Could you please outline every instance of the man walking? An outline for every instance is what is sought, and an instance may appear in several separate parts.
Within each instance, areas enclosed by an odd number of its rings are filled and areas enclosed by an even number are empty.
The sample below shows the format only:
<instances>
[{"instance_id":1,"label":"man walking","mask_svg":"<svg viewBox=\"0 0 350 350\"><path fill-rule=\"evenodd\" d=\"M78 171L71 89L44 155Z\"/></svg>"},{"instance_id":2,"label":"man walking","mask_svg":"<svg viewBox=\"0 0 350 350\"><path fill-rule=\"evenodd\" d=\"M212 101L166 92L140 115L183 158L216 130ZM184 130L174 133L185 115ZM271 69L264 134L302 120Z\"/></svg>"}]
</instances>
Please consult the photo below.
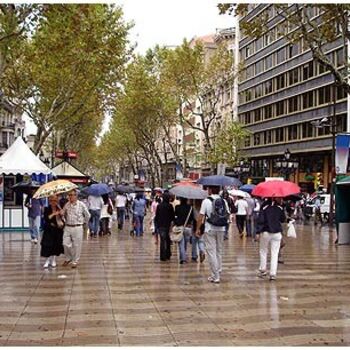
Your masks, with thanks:
<instances>
[{"instance_id":1,"label":"man walking","mask_svg":"<svg viewBox=\"0 0 350 350\"><path fill-rule=\"evenodd\" d=\"M101 211L104 205L104 204L103 200L101 196L97 196L89 195L88 198L88 206L90 214L89 228L91 237L97 237L97 234L99 230L100 224L99 226L100 221Z\"/></svg>"},{"instance_id":2,"label":"man walking","mask_svg":"<svg viewBox=\"0 0 350 350\"><path fill-rule=\"evenodd\" d=\"M157 205L155 219L155 224L158 229L159 234L160 238L160 260L165 261L170 260L171 255L171 251L170 230L175 218L175 214L173 206L170 203L170 196L168 193L164 193L162 198L162 202Z\"/></svg>"},{"instance_id":3,"label":"man walking","mask_svg":"<svg viewBox=\"0 0 350 350\"><path fill-rule=\"evenodd\" d=\"M243 238L243 234L246 220L248 209L248 203L242 198L244 197L238 197L238 199L235 204L237 208L236 219L236 224L239 232L240 238Z\"/></svg>"},{"instance_id":4,"label":"man walking","mask_svg":"<svg viewBox=\"0 0 350 350\"><path fill-rule=\"evenodd\" d=\"M78 200L76 190L71 190L68 195L69 201L62 210L62 215L65 219L65 223L63 239L64 252L66 257L66 259L62 266L66 266L71 263L73 268L77 267L81 252L83 236L83 225L88 223L90 218L89 212L85 204Z\"/></svg>"},{"instance_id":5,"label":"man walking","mask_svg":"<svg viewBox=\"0 0 350 350\"><path fill-rule=\"evenodd\" d=\"M43 203L41 199L38 199L32 198L34 191L26 197L25 205L28 209L29 229L31 237L31 242L35 244L39 243L38 242L38 238L40 229L41 220L41 216L43 208Z\"/></svg>"},{"instance_id":6,"label":"man walking","mask_svg":"<svg viewBox=\"0 0 350 350\"><path fill-rule=\"evenodd\" d=\"M124 226L126 208L127 198L123 193L118 193L116 197L117 218L118 222L118 229L121 230L123 229L123 224Z\"/></svg>"},{"instance_id":7,"label":"man walking","mask_svg":"<svg viewBox=\"0 0 350 350\"><path fill-rule=\"evenodd\" d=\"M212 273L208 280L209 282L216 283L220 283L220 275L222 271L222 255L224 235L227 223L230 213L227 202L219 195L220 187L214 186L208 187L209 197L203 200L197 222L196 234L197 238L201 236L200 227L205 221L204 235L204 239L210 267Z\"/></svg>"}]
</instances>

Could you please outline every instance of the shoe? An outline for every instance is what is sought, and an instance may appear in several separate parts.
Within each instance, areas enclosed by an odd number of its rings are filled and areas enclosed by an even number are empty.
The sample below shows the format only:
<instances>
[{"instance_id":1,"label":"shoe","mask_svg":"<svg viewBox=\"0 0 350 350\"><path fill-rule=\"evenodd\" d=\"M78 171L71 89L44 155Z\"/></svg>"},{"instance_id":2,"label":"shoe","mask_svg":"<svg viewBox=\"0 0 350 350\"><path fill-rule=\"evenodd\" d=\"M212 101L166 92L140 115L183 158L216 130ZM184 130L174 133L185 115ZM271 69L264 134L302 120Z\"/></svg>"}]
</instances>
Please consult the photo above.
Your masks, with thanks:
<instances>
[{"instance_id":1,"label":"shoe","mask_svg":"<svg viewBox=\"0 0 350 350\"><path fill-rule=\"evenodd\" d=\"M193 258L192 256L192 260L191 258L192 262L197 262L197 258Z\"/></svg>"},{"instance_id":2,"label":"shoe","mask_svg":"<svg viewBox=\"0 0 350 350\"><path fill-rule=\"evenodd\" d=\"M52 261L54 262L50 262L52 263L50 264L52 268L55 268L57 265L56 261Z\"/></svg>"},{"instance_id":3,"label":"shoe","mask_svg":"<svg viewBox=\"0 0 350 350\"><path fill-rule=\"evenodd\" d=\"M261 278L265 278L263 277L267 276L267 272L265 271L263 271L259 270L257 274L257 277Z\"/></svg>"},{"instance_id":4,"label":"shoe","mask_svg":"<svg viewBox=\"0 0 350 350\"><path fill-rule=\"evenodd\" d=\"M224 240L228 240L228 237L224 237Z\"/></svg>"},{"instance_id":5,"label":"shoe","mask_svg":"<svg viewBox=\"0 0 350 350\"><path fill-rule=\"evenodd\" d=\"M284 262L283 258L279 258L278 261L278 263L283 264L284 264Z\"/></svg>"},{"instance_id":6,"label":"shoe","mask_svg":"<svg viewBox=\"0 0 350 350\"><path fill-rule=\"evenodd\" d=\"M216 278L212 276L210 276L209 278L208 276L208 281L212 283L218 283L216 284L220 283L220 279L218 278Z\"/></svg>"},{"instance_id":7,"label":"shoe","mask_svg":"<svg viewBox=\"0 0 350 350\"><path fill-rule=\"evenodd\" d=\"M50 263L48 258L43 266L44 270L45 269L49 268L49 265Z\"/></svg>"},{"instance_id":8,"label":"shoe","mask_svg":"<svg viewBox=\"0 0 350 350\"><path fill-rule=\"evenodd\" d=\"M77 268L78 264L77 262L73 262L71 268Z\"/></svg>"},{"instance_id":9,"label":"shoe","mask_svg":"<svg viewBox=\"0 0 350 350\"><path fill-rule=\"evenodd\" d=\"M204 252L200 252L200 262L202 263L205 259L205 253Z\"/></svg>"},{"instance_id":10,"label":"shoe","mask_svg":"<svg viewBox=\"0 0 350 350\"><path fill-rule=\"evenodd\" d=\"M272 275L271 274L269 280L272 281L276 280L276 276Z\"/></svg>"},{"instance_id":11,"label":"shoe","mask_svg":"<svg viewBox=\"0 0 350 350\"><path fill-rule=\"evenodd\" d=\"M63 262L62 266L67 266L71 263L70 259L69 261L67 260Z\"/></svg>"},{"instance_id":12,"label":"shoe","mask_svg":"<svg viewBox=\"0 0 350 350\"><path fill-rule=\"evenodd\" d=\"M188 262L186 260L182 260L181 259L180 264L184 264Z\"/></svg>"},{"instance_id":13,"label":"shoe","mask_svg":"<svg viewBox=\"0 0 350 350\"><path fill-rule=\"evenodd\" d=\"M35 238L31 241L35 244L39 243L38 242L38 239L36 238Z\"/></svg>"}]
</instances>

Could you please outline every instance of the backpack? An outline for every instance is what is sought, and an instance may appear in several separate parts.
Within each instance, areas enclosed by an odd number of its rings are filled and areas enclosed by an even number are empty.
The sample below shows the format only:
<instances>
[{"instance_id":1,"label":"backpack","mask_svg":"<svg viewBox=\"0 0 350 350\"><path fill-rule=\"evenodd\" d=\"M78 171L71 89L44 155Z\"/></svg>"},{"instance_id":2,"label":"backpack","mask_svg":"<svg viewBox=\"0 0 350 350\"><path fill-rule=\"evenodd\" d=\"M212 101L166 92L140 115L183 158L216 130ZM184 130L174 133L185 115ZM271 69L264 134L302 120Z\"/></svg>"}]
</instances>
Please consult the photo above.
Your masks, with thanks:
<instances>
[{"instance_id":1,"label":"backpack","mask_svg":"<svg viewBox=\"0 0 350 350\"><path fill-rule=\"evenodd\" d=\"M215 226L222 227L227 225L229 216L230 214L227 209L224 199L220 197L215 199L208 197L208 198L212 203L212 211L210 215L207 220L211 225Z\"/></svg>"}]
</instances>

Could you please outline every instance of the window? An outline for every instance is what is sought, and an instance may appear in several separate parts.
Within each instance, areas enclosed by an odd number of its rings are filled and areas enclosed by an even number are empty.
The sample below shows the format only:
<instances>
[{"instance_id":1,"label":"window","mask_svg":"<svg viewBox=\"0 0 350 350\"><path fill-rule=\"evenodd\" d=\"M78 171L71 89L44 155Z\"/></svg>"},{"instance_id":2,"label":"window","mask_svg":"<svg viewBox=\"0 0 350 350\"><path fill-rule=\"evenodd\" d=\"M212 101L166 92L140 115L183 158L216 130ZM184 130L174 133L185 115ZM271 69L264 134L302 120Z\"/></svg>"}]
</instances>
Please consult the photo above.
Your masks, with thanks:
<instances>
[{"instance_id":1,"label":"window","mask_svg":"<svg viewBox=\"0 0 350 350\"><path fill-rule=\"evenodd\" d=\"M267 105L269 106L265 106L264 109L264 119L271 119L273 116L272 109L272 105Z\"/></svg>"},{"instance_id":2,"label":"window","mask_svg":"<svg viewBox=\"0 0 350 350\"><path fill-rule=\"evenodd\" d=\"M275 141L278 142L283 142L284 140L284 129L282 126L281 128L277 128L275 131Z\"/></svg>"},{"instance_id":3,"label":"window","mask_svg":"<svg viewBox=\"0 0 350 350\"><path fill-rule=\"evenodd\" d=\"M303 109L306 109L314 106L314 95L313 91L312 91L302 94L302 97Z\"/></svg>"},{"instance_id":4,"label":"window","mask_svg":"<svg viewBox=\"0 0 350 350\"><path fill-rule=\"evenodd\" d=\"M342 48L337 50L336 49L335 56L336 61L335 63L337 67L344 65L345 60L344 57L344 49Z\"/></svg>"},{"instance_id":5,"label":"window","mask_svg":"<svg viewBox=\"0 0 350 350\"><path fill-rule=\"evenodd\" d=\"M302 138L310 138L314 137L314 132L315 128L313 126L310 122L304 122L306 123L302 123L301 126Z\"/></svg>"},{"instance_id":6,"label":"window","mask_svg":"<svg viewBox=\"0 0 350 350\"><path fill-rule=\"evenodd\" d=\"M294 97L288 99L288 112L291 113L295 112L299 110L298 105L298 96L294 96Z\"/></svg>"},{"instance_id":7,"label":"window","mask_svg":"<svg viewBox=\"0 0 350 350\"><path fill-rule=\"evenodd\" d=\"M289 58L291 58L299 54L300 52L300 42L296 42L298 43L290 44L288 48L289 50Z\"/></svg>"},{"instance_id":8,"label":"window","mask_svg":"<svg viewBox=\"0 0 350 350\"><path fill-rule=\"evenodd\" d=\"M7 138L7 132L2 132L2 144L4 147L8 147Z\"/></svg>"},{"instance_id":9,"label":"window","mask_svg":"<svg viewBox=\"0 0 350 350\"><path fill-rule=\"evenodd\" d=\"M264 66L263 62L264 64L263 60L258 61L255 65L255 74L257 75L263 72L264 70Z\"/></svg>"},{"instance_id":10,"label":"window","mask_svg":"<svg viewBox=\"0 0 350 350\"><path fill-rule=\"evenodd\" d=\"M292 70L288 73L289 75L289 85L292 85L299 82L299 70L300 69L296 68Z\"/></svg>"},{"instance_id":11,"label":"window","mask_svg":"<svg viewBox=\"0 0 350 350\"><path fill-rule=\"evenodd\" d=\"M272 131L270 130L266 131L264 133L264 143L267 144L271 144L272 142Z\"/></svg>"},{"instance_id":12,"label":"window","mask_svg":"<svg viewBox=\"0 0 350 350\"><path fill-rule=\"evenodd\" d=\"M318 104L321 105L327 103L329 103L331 100L331 87L329 86L325 86L327 87L323 87L318 90L319 96Z\"/></svg>"},{"instance_id":13,"label":"window","mask_svg":"<svg viewBox=\"0 0 350 350\"><path fill-rule=\"evenodd\" d=\"M285 113L284 102L285 101L280 101L276 103L276 116L283 115Z\"/></svg>"},{"instance_id":14,"label":"window","mask_svg":"<svg viewBox=\"0 0 350 350\"><path fill-rule=\"evenodd\" d=\"M263 37L261 37L255 41L255 51L257 51L261 49L263 45Z\"/></svg>"},{"instance_id":15,"label":"window","mask_svg":"<svg viewBox=\"0 0 350 350\"><path fill-rule=\"evenodd\" d=\"M260 133L255 133L254 136L254 146L256 146L260 145L260 140L261 142L260 137Z\"/></svg>"},{"instance_id":16,"label":"window","mask_svg":"<svg viewBox=\"0 0 350 350\"><path fill-rule=\"evenodd\" d=\"M312 77L313 75L313 61L312 61L308 63L304 65L303 64L302 71L302 76L303 80L306 80Z\"/></svg>"},{"instance_id":17,"label":"window","mask_svg":"<svg viewBox=\"0 0 350 350\"><path fill-rule=\"evenodd\" d=\"M245 148L246 147L250 147L251 143L251 137L249 136L247 136L244 141Z\"/></svg>"},{"instance_id":18,"label":"window","mask_svg":"<svg viewBox=\"0 0 350 350\"><path fill-rule=\"evenodd\" d=\"M272 37L271 32L266 33L263 37L264 43L264 47L268 46L272 41Z\"/></svg>"},{"instance_id":19,"label":"window","mask_svg":"<svg viewBox=\"0 0 350 350\"><path fill-rule=\"evenodd\" d=\"M288 126L288 140L294 140L298 139L298 126L296 125L290 125L292 126Z\"/></svg>"},{"instance_id":20,"label":"window","mask_svg":"<svg viewBox=\"0 0 350 350\"><path fill-rule=\"evenodd\" d=\"M247 76L247 79L249 79L253 77L254 75L254 65L250 65L251 66L248 66L246 71L247 73L246 72Z\"/></svg>"},{"instance_id":21,"label":"window","mask_svg":"<svg viewBox=\"0 0 350 350\"><path fill-rule=\"evenodd\" d=\"M345 114L341 114L343 115L338 115L336 119L336 126L337 132L342 132L347 131L347 115Z\"/></svg>"},{"instance_id":22,"label":"window","mask_svg":"<svg viewBox=\"0 0 350 350\"><path fill-rule=\"evenodd\" d=\"M261 120L261 109L258 109L254 110L254 122L257 122Z\"/></svg>"},{"instance_id":23,"label":"window","mask_svg":"<svg viewBox=\"0 0 350 350\"><path fill-rule=\"evenodd\" d=\"M256 86L255 89L255 98L258 98L262 96L263 95L263 91L262 84L260 84Z\"/></svg>"},{"instance_id":24,"label":"window","mask_svg":"<svg viewBox=\"0 0 350 350\"><path fill-rule=\"evenodd\" d=\"M277 75L276 82L277 90L279 90L285 87L286 86L285 81L285 76L286 75L282 74L278 76Z\"/></svg>"},{"instance_id":25,"label":"window","mask_svg":"<svg viewBox=\"0 0 350 350\"><path fill-rule=\"evenodd\" d=\"M250 124L251 122L251 112L247 112L243 114L243 119L245 124Z\"/></svg>"},{"instance_id":26,"label":"window","mask_svg":"<svg viewBox=\"0 0 350 350\"><path fill-rule=\"evenodd\" d=\"M286 49L284 46L283 48L278 50L276 53L276 64L279 64L285 61L286 59Z\"/></svg>"},{"instance_id":27,"label":"window","mask_svg":"<svg viewBox=\"0 0 350 350\"><path fill-rule=\"evenodd\" d=\"M266 95L270 93L272 93L273 89L272 80L268 80L270 81L266 81L263 85L264 85L264 95Z\"/></svg>"},{"instance_id":28,"label":"window","mask_svg":"<svg viewBox=\"0 0 350 350\"><path fill-rule=\"evenodd\" d=\"M245 93L244 92L240 92L239 95L239 103L241 104L245 103Z\"/></svg>"},{"instance_id":29,"label":"window","mask_svg":"<svg viewBox=\"0 0 350 350\"><path fill-rule=\"evenodd\" d=\"M253 44L252 43L248 44L245 48L245 58L247 58L253 54L253 50L252 49Z\"/></svg>"},{"instance_id":30,"label":"window","mask_svg":"<svg viewBox=\"0 0 350 350\"><path fill-rule=\"evenodd\" d=\"M250 90L246 90L245 93L245 98L246 102L249 102L252 98L252 94Z\"/></svg>"},{"instance_id":31,"label":"window","mask_svg":"<svg viewBox=\"0 0 350 350\"><path fill-rule=\"evenodd\" d=\"M337 90L336 94L337 92L337 100L343 99L347 97L347 95L346 91L343 87L339 86L338 85L336 92Z\"/></svg>"},{"instance_id":32,"label":"window","mask_svg":"<svg viewBox=\"0 0 350 350\"><path fill-rule=\"evenodd\" d=\"M325 65L320 62L318 65L319 67L319 74L322 74L328 71L328 70Z\"/></svg>"},{"instance_id":33,"label":"window","mask_svg":"<svg viewBox=\"0 0 350 350\"><path fill-rule=\"evenodd\" d=\"M265 58L265 70L266 70L270 69L273 65L273 55L269 55L269 56Z\"/></svg>"}]
</instances>

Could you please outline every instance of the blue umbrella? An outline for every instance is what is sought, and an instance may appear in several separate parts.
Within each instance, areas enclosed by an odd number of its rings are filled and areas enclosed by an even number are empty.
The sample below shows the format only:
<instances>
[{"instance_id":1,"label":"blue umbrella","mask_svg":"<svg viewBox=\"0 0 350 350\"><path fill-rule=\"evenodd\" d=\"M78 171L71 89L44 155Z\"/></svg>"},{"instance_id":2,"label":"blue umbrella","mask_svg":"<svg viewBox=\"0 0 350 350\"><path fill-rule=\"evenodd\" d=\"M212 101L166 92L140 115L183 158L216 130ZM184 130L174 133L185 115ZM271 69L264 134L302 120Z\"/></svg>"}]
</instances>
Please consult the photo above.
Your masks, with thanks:
<instances>
[{"instance_id":1,"label":"blue umbrella","mask_svg":"<svg viewBox=\"0 0 350 350\"><path fill-rule=\"evenodd\" d=\"M256 186L257 185L251 184L246 184L242 186L239 189L245 192L250 193L251 193Z\"/></svg>"},{"instance_id":2,"label":"blue umbrella","mask_svg":"<svg viewBox=\"0 0 350 350\"><path fill-rule=\"evenodd\" d=\"M101 183L96 183L98 184L93 184L90 186L84 189L83 188L83 192L89 195L96 196L100 196L106 194L108 194L112 192L112 188L110 188L107 184Z\"/></svg>"},{"instance_id":3,"label":"blue umbrella","mask_svg":"<svg viewBox=\"0 0 350 350\"><path fill-rule=\"evenodd\" d=\"M202 177L196 182L204 186L231 186L238 187L242 185L242 184L237 178L221 175L214 175L210 176Z\"/></svg>"}]
</instances>

